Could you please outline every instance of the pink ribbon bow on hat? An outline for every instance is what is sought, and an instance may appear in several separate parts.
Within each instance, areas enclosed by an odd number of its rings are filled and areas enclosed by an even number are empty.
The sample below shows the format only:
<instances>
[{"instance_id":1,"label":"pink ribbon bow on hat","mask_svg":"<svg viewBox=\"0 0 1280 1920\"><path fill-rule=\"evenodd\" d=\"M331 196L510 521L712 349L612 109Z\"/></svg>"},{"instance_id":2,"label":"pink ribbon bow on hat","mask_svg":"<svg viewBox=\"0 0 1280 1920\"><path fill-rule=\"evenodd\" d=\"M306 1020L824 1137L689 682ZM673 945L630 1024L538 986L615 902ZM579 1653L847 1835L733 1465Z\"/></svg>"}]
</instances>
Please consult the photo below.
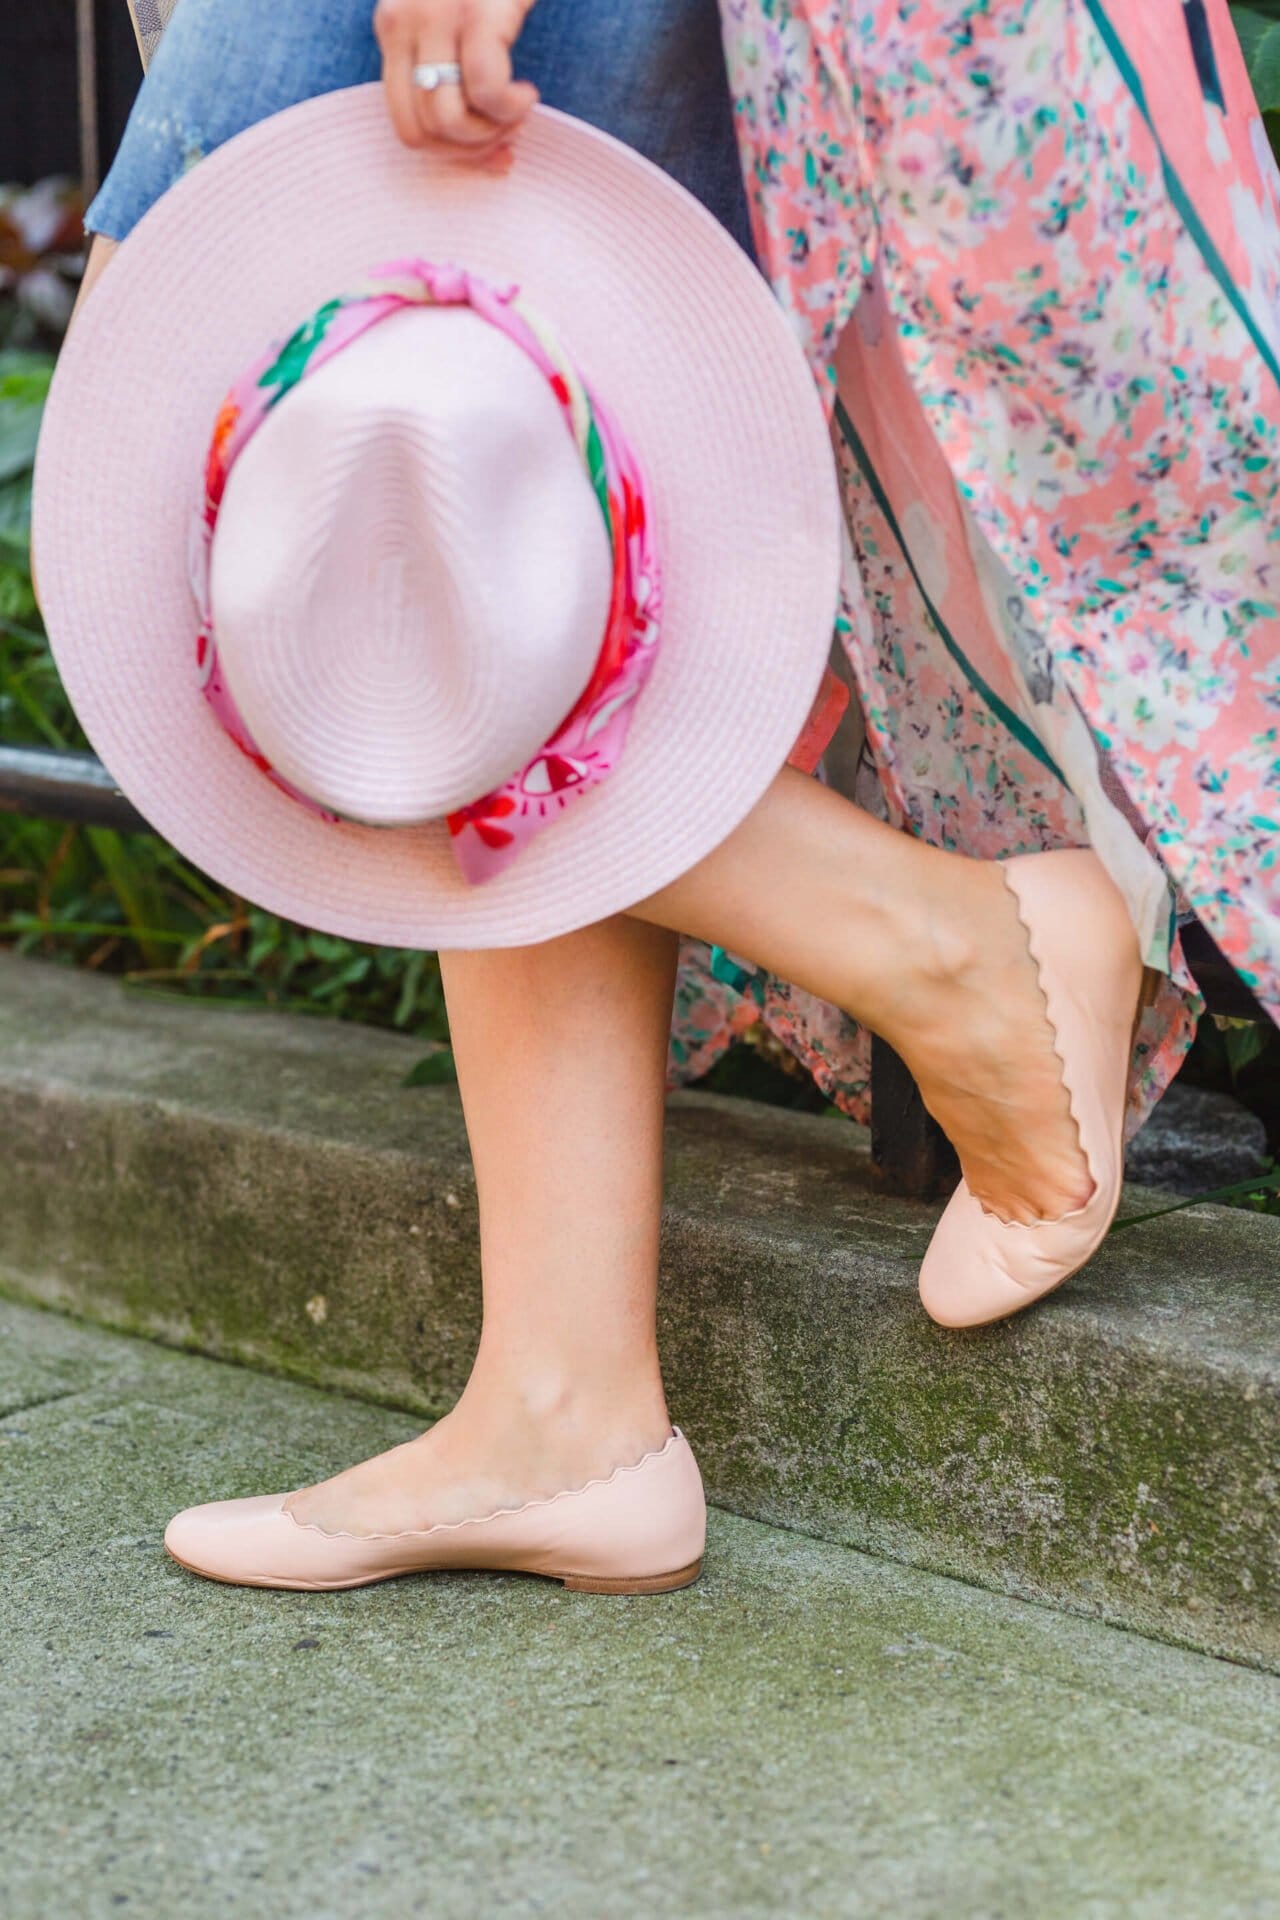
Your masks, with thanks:
<instances>
[{"instance_id":1,"label":"pink ribbon bow on hat","mask_svg":"<svg viewBox=\"0 0 1280 1920\"><path fill-rule=\"evenodd\" d=\"M294 786L272 766L251 735L219 665L210 598L210 557L221 503L233 464L255 431L292 388L380 320L409 306L464 306L495 326L524 351L547 380L583 462L605 522L613 559L612 593L599 656L588 683L573 708L535 755L499 786L446 818L459 868L469 882L479 884L500 872L541 829L556 820L567 805L600 785L619 762L634 704L652 669L660 636L660 575L643 472L616 419L591 390L540 319L521 303L517 288L497 289L458 267L407 259L381 267L354 293L327 301L281 346L272 347L232 385L217 416L206 462L204 500L194 525L190 575L200 617L195 656L205 697L228 735L278 787L325 820L342 818Z\"/></svg>"}]
</instances>

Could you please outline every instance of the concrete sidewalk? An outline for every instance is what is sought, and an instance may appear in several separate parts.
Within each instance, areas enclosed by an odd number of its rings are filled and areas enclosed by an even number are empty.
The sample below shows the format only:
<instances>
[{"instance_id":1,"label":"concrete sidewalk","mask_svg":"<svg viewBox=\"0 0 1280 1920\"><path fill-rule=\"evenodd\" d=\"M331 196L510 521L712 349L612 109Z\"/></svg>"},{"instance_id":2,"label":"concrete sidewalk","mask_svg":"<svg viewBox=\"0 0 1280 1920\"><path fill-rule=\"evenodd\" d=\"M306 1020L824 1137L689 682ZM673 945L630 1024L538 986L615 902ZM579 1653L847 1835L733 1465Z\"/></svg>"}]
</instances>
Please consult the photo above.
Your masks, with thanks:
<instances>
[{"instance_id":1,"label":"concrete sidewalk","mask_svg":"<svg viewBox=\"0 0 1280 1920\"><path fill-rule=\"evenodd\" d=\"M329 1596L244 1591L201 1583L164 1559L159 1538L168 1513L189 1501L297 1483L407 1435L414 1421L365 1404L0 1302L0 1912L9 1920L246 1915L255 1920L374 1920L375 1916L713 1919L755 1914L932 1920L1271 1920L1280 1907L1280 1680L744 1519L713 1514L707 1575L693 1590L654 1600L601 1600L530 1580L450 1575Z\"/></svg>"},{"instance_id":2,"label":"concrete sidewalk","mask_svg":"<svg viewBox=\"0 0 1280 1920\"><path fill-rule=\"evenodd\" d=\"M1085 1272L1037 1311L974 1334L947 1334L921 1313L915 1282L937 1209L884 1198L872 1179L863 1129L741 1101L689 1094L670 1103L660 1306L661 1349L673 1408L698 1438L703 1472L716 1503L748 1517L1280 1670L1280 1532L1275 1517L1280 1448L1280 1219L1200 1206L1113 1236ZM0 957L0 1128L7 1174L0 1218L0 1291L110 1325L429 1416L448 1408L466 1380L478 1333L480 1286L475 1188L456 1088L402 1086L420 1044L349 1024L156 999L84 972ZM1125 1210L1145 1213L1161 1199L1136 1188Z\"/></svg>"}]
</instances>

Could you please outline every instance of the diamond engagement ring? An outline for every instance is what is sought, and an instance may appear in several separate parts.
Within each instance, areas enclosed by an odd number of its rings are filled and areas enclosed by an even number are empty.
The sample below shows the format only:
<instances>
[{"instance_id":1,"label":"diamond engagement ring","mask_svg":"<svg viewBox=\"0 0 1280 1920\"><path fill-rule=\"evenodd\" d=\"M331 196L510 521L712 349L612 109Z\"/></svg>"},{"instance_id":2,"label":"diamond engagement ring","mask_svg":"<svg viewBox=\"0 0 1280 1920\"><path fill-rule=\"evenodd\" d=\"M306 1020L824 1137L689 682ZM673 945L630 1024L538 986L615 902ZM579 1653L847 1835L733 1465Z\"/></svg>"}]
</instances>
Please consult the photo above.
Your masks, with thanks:
<instances>
[{"instance_id":1,"label":"diamond engagement ring","mask_svg":"<svg viewBox=\"0 0 1280 1920\"><path fill-rule=\"evenodd\" d=\"M412 84L417 88L427 92L433 92L443 85L457 85L461 83L462 74L460 65L452 62L442 63L427 63L415 65L411 73Z\"/></svg>"}]
</instances>

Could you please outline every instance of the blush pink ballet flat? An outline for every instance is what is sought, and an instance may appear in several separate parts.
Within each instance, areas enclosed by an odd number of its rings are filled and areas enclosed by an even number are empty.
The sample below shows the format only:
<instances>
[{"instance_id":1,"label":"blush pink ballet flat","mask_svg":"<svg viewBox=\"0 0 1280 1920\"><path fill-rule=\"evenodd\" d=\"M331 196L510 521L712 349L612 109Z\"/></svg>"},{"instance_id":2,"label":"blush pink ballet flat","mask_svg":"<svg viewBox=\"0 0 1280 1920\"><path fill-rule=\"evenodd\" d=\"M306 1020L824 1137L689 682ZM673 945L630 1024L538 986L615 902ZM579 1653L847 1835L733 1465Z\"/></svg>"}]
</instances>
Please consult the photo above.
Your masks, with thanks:
<instances>
[{"instance_id":1,"label":"blush pink ballet flat","mask_svg":"<svg viewBox=\"0 0 1280 1920\"><path fill-rule=\"evenodd\" d=\"M163 1543L171 1557L191 1572L225 1583L308 1590L344 1589L429 1570L487 1570L537 1574L584 1593L638 1594L663 1592L689 1585L700 1573L705 1540L705 1500L699 1469L686 1439L676 1428L664 1446L635 1463L580 1488L472 1520L388 1535L333 1534L295 1519L285 1507L286 1493L204 1504L179 1513L167 1527Z\"/></svg>"},{"instance_id":2,"label":"blush pink ballet flat","mask_svg":"<svg viewBox=\"0 0 1280 1920\"><path fill-rule=\"evenodd\" d=\"M1090 1200L1057 1219L1030 1225L1004 1222L981 1205L962 1180L944 1211L926 1253L919 1279L921 1301L932 1318L948 1328L974 1327L1009 1317L1059 1286L1085 1263L1107 1235L1119 1201L1123 1172L1123 1122L1134 1017L1143 976L1138 941L1122 897L1092 851L1071 850L1011 858L1001 863L1035 960L1066 1088L1093 1184Z\"/></svg>"}]
</instances>

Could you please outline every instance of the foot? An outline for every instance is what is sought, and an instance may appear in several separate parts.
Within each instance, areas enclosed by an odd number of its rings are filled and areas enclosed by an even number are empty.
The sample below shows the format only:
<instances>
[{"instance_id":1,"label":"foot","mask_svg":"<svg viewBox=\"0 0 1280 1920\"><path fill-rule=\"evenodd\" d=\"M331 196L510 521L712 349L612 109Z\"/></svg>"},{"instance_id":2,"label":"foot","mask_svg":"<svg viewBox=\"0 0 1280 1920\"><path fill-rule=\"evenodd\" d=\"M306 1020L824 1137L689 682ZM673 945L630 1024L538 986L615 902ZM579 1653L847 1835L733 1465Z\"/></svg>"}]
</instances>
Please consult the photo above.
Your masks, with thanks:
<instances>
[{"instance_id":1,"label":"foot","mask_svg":"<svg viewBox=\"0 0 1280 1920\"><path fill-rule=\"evenodd\" d=\"M1057 1219L1090 1200L1093 1184L1067 1094L1035 962L1015 902L997 864L944 857L932 865L930 888L916 896L912 963L901 975L885 1036L909 1065L929 1110L957 1149L966 1182L978 1201L1002 1220L1027 1224Z\"/></svg>"},{"instance_id":2,"label":"foot","mask_svg":"<svg viewBox=\"0 0 1280 1920\"><path fill-rule=\"evenodd\" d=\"M411 1531L478 1518L579 1488L664 1447L672 1429L659 1393L629 1409L624 1404L584 1406L561 1394L552 1406L530 1407L520 1395L468 1389L456 1407L422 1435L290 1496L285 1507L298 1521L332 1533L365 1535Z\"/></svg>"}]
</instances>

